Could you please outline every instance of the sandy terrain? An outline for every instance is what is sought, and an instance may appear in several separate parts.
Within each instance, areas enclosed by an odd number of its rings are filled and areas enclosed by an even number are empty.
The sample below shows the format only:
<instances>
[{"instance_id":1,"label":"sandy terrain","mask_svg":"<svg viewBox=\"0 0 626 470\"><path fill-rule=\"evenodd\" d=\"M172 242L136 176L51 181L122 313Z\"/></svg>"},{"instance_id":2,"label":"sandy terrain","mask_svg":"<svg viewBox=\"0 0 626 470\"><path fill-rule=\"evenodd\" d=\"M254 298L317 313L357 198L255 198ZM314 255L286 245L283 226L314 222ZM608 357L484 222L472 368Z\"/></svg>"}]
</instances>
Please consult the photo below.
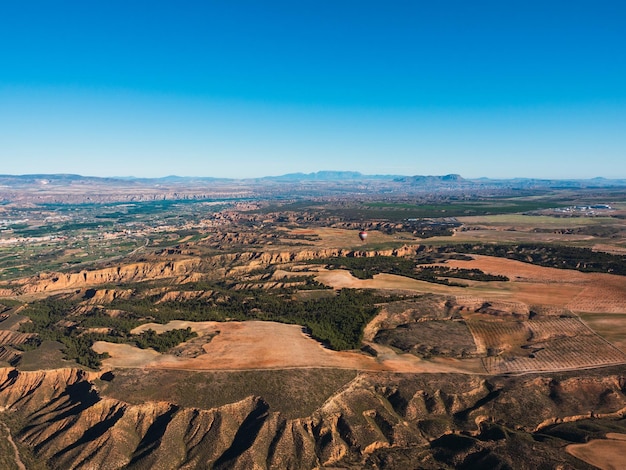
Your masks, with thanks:
<instances>
[{"instance_id":1,"label":"sandy terrain","mask_svg":"<svg viewBox=\"0 0 626 470\"><path fill-rule=\"evenodd\" d=\"M363 280L356 278L347 270L335 269L337 270L321 270L315 278L318 282L328 285L336 289L349 288L381 289L400 290L408 290L426 293L453 294L467 294L467 289L458 287L451 287L440 284L436 284L391 274L376 274L373 279Z\"/></svg>"},{"instance_id":2,"label":"sandy terrain","mask_svg":"<svg viewBox=\"0 0 626 470\"><path fill-rule=\"evenodd\" d=\"M626 445L626 434L608 433L605 439L596 439L584 444L572 444L566 447L566 451L575 457L581 460L597 467L603 470L619 470L625 468Z\"/></svg>"},{"instance_id":3,"label":"sandy terrain","mask_svg":"<svg viewBox=\"0 0 626 470\"><path fill-rule=\"evenodd\" d=\"M319 239L315 244L324 248L332 246L349 247L356 247L361 245L365 246L365 243L361 242L358 236L358 230L351 230L331 228L316 228L315 232ZM369 238L373 237L380 241L379 238L390 239L392 238L373 232L368 234Z\"/></svg>"},{"instance_id":4,"label":"sandy terrain","mask_svg":"<svg viewBox=\"0 0 626 470\"><path fill-rule=\"evenodd\" d=\"M540 280L544 282L558 283L571 282L584 283L588 274L573 270L566 270L539 266L514 260L503 258L480 255L471 255L474 259L469 261L459 260L448 260L445 265L452 267L471 269L477 268L491 274L499 274L508 276L513 281L521 281L530 282Z\"/></svg>"},{"instance_id":5,"label":"sandy terrain","mask_svg":"<svg viewBox=\"0 0 626 470\"><path fill-rule=\"evenodd\" d=\"M418 372L459 372L476 373L481 371L479 360L448 360L426 361L409 354L397 354L393 349L369 342L378 354L376 358L359 352L340 352L328 350L305 334L300 326L258 321L240 322L195 322L175 321L166 325L148 324L136 328L132 333L139 333L150 328L160 333L169 329L191 327L200 337L207 336L206 343L202 347L204 354L194 357L162 355L150 350L143 350L127 345L99 342L93 346L96 351L109 353L111 357L103 362L108 367L129 367L170 368L194 370L238 370L322 367L377 371ZM489 273L507 275L511 282L482 282L459 280L469 286L464 288L435 284L390 274L380 274L369 280L355 279L347 270L320 270L316 277L318 281L336 288L366 288L452 295L459 299L483 299L500 302L551 305L557 308L567 308L585 312L626 313L626 277L540 267L516 261L477 255L473 261L450 261L447 266L472 269L477 268Z\"/></svg>"},{"instance_id":6,"label":"sandy terrain","mask_svg":"<svg viewBox=\"0 0 626 470\"><path fill-rule=\"evenodd\" d=\"M460 297L473 296L483 299L509 299L528 304L547 304L564 307L571 302L581 291L584 287L583 280L578 283L569 283L561 279L554 285L538 278L526 278L509 282L483 282L460 280L454 280L469 286L464 288L426 282L391 274L376 274L373 279L362 280L354 277L347 270L332 270L321 272L315 277L317 281L337 289L346 288L359 288L401 290L412 291L422 293L433 293ZM475 261L452 261L447 265L453 267L478 268L488 273L497 274L502 274L505 270L490 269ZM622 303L622 311L626 311L626 304Z\"/></svg>"},{"instance_id":7,"label":"sandy terrain","mask_svg":"<svg viewBox=\"0 0 626 470\"><path fill-rule=\"evenodd\" d=\"M506 311L528 312L528 305L552 306L556 312L565 309L580 312L586 324L594 331L616 346L617 350L596 335L586 335L584 340L572 340L570 346L566 338L554 344L542 344L541 351L530 359L525 351L517 351L516 358L488 358L485 367L492 373L512 371L547 370L558 370L576 368L577 364L586 367L595 367L602 364L623 363L626 350L626 296L626 277L599 273L582 273L577 271L543 267L517 261L485 256L477 256L471 261L451 260L445 264L450 267L470 269L477 268L489 274L506 275L510 282L486 282L459 280L468 286L463 288L430 283L388 274L379 274L368 280L355 279L347 270L320 271L316 278L318 281L336 288L367 288L400 290L424 293L428 292L455 296L458 304L475 310L485 301ZM507 349L524 343L528 332L520 331L515 340L503 328L521 326L516 323L499 323L495 324L479 322L470 324L483 327L492 326L500 329L498 338L506 344L497 347ZM561 349L574 346L573 353L563 358ZM485 350L481 345L481 336L472 330L479 350ZM371 324L366 330L368 340L375 333ZM478 315L467 313L463 316L468 320ZM513 306L518 305L511 310L505 304ZM556 327L555 334L561 331ZM538 339L536 331L533 336Z\"/></svg>"},{"instance_id":8,"label":"sandy terrain","mask_svg":"<svg viewBox=\"0 0 626 470\"><path fill-rule=\"evenodd\" d=\"M433 293L457 296L459 299L469 296L490 300L505 299L530 305L549 305L579 312L602 313L626 313L626 277L600 273L582 273L577 271L543 267L508 259L475 255L472 261L450 260L445 265L450 267L470 269L477 268L487 273L508 276L510 282L484 282L461 280L454 281L466 284L466 288L454 287L430 283L390 274L378 274L372 279L363 280L355 278L347 270L323 270L316 276L316 280L337 289L346 288L361 288L406 290L424 293Z\"/></svg>"},{"instance_id":9,"label":"sandy terrain","mask_svg":"<svg viewBox=\"0 0 626 470\"><path fill-rule=\"evenodd\" d=\"M486 256L474 255L475 259L471 261L451 260L445 264L451 267L464 268L468 269L477 268L487 273L507 276L511 281L507 286L514 299L529 304L545 304L563 307L575 311L605 313L626 313L626 277L600 273L584 273L572 270L567 270L537 266L513 260Z\"/></svg>"},{"instance_id":10,"label":"sandy terrain","mask_svg":"<svg viewBox=\"0 0 626 470\"><path fill-rule=\"evenodd\" d=\"M162 355L152 350L143 350L132 346L99 341L92 347L98 353L107 352L111 357L103 361L105 367L127 367L170 368L194 370L240 370L284 368L317 368L321 367L381 371L416 372L477 372L482 369L476 360L463 361L453 360L425 361L408 354L397 355L392 349L373 344L379 351L379 357L375 358L359 352L339 352L326 349L319 343L303 333L301 326L259 321L239 322L189 322L177 321L166 325L148 324L135 329L135 333L151 328L158 332L170 329L190 327L200 335L204 335L219 332L212 340L203 346L205 353L197 357L179 357L171 355Z\"/></svg>"},{"instance_id":11,"label":"sandy terrain","mask_svg":"<svg viewBox=\"0 0 626 470\"><path fill-rule=\"evenodd\" d=\"M131 368L138 367L142 367L146 364L159 361L162 355L151 349L141 349L125 344L117 344L100 341L96 341L92 347L97 353L101 353L108 352L113 358L103 361L105 366L117 367L122 366Z\"/></svg>"}]
</instances>

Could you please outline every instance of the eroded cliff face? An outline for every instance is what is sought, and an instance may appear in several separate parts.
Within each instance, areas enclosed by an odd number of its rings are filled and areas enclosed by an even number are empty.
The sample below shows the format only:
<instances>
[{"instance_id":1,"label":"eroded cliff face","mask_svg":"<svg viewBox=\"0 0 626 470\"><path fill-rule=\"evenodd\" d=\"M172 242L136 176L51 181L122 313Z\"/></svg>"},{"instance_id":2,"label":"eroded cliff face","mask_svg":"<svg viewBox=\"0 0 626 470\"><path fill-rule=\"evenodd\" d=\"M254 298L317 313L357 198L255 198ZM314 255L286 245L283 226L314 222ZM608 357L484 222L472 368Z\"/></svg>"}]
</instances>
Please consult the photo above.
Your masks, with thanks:
<instances>
[{"instance_id":1,"label":"eroded cliff face","mask_svg":"<svg viewBox=\"0 0 626 470\"><path fill-rule=\"evenodd\" d=\"M456 375L360 374L310 416L298 419L287 419L269 407L262 397L251 396L241 401L211 409L188 408L165 402L132 404L100 395L95 384L98 374L72 369L22 373L7 367L0 370L0 406L3 413L14 413L19 416L20 428L11 430L17 439L34 450L37 457L60 469L85 468L101 469L136 468L174 469L215 468L239 469L349 467L405 468L406 459L423 468L444 468L465 462L473 455L497 455L498 449L504 449L513 432L530 433L553 422L582 419L592 416L619 417L624 415L626 404L624 371L614 369L607 375L543 377L490 378ZM540 449L535 453L542 458L559 458ZM500 437L493 430L495 425L509 430ZM465 444L450 447L453 438ZM519 445L539 445L527 439ZM564 464L570 458L563 453Z\"/></svg>"},{"instance_id":2,"label":"eroded cliff face","mask_svg":"<svg viewBox=\"0 0 626 470\"><path fill-rule=\"evenodd\" d=\"M184 281L184 277L192 273L200 264L200 259L195 258L172 261L162 261L133 263L114 267L91 270L85 270L75 273L41 273L35 276L17 281L13 286L13 295L49 292L95 286L106 284L114 284L138 282L148 279L180 278Z\"/></svg>"},{"instance_id":3,"label":"eroded cliff face","mask_svg":"<svg viewBox=\"0 0 626 470\"><path fill-rule=\"evenodd\" d=\"M133 289L97 289L85 293L82 297L87 299L85 303L87 305L92 305L109 304L118 299L129 299L134 293Z\"/></svg>"},{"instance_id":4,"label":"eroded cliff face","mask_svg":"<svg viewBox=\"0 0 626 470\"><path fill-rule=\"evenodd\" d=\"M281 251L267 251L257 252L253 251L222 255L218 255L204 260L204 266L209 267L225 267L235 273L247 272L268 266L304 262L317 259L344 257L365 257L388 256L401 257L413 255L420 249L421 245L406 245L400 248L384 250L355 250L339 248L312 249Z\"/></svg>"},{"instance_id":5,"label":"eroded cliff face","mask_svg":"<svg viewBox=\"0 0 626 470\"><path fill-rule=\"evenodd\" d=\"M233 275L247 272L263 267L325 258L342 257L408 256L416 252L418 245L408 245L400 248L385 250L364 250L330 249L268 252L246 252L214 256L205 258L193 257L188 258L180 257L164 260L157 258L153 261L136 262L114 267L80 271L75 273L60 273L56 272L44 273L5 284L0 287L0 293L8 297L17 295L49 293L73 289L79 289L110 284L135 283L147 280L170 279L175 283L181 284L200 280L205 275L215 275L216 272L223 276L229 272ZM173 255L168 252L164 252L163 256ZM99 291L98 295L105 295Z\"/></svg>"}]
</instances>

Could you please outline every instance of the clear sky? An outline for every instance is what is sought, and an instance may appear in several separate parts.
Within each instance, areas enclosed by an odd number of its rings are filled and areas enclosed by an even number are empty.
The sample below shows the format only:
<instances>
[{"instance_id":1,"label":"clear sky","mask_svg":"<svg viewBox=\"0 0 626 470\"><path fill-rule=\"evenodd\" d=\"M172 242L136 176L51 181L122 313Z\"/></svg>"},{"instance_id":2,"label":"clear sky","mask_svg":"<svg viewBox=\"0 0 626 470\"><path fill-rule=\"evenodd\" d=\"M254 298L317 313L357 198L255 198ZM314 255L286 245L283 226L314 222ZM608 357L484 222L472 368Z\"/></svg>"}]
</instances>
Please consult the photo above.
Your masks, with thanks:
<instances>
[{"instance_id":1,"label":"clear sky","mask_svg":"<svg viewBox=\"0 0 626 470\"><path fill-rule=\"evenodd\" d=\"M101 176L203 176L250 177L322 170L352 170L370 174L459 174L468 177L626 178L626 1L561 1L466 1L217 0L191 1L23 1L0 2L0 174L67 173Z\"/></svg>"}]
</instances>

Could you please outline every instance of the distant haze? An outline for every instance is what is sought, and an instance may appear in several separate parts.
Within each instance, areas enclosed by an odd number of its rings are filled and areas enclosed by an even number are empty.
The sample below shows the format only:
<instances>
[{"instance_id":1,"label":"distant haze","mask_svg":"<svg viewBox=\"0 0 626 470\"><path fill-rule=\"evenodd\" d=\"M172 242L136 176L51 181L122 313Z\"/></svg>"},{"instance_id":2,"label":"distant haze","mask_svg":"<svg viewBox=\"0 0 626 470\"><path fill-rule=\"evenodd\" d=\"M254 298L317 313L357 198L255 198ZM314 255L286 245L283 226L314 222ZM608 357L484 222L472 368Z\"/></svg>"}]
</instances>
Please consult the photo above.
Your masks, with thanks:
<instances>
[{"instance_id":1,"label":"distant haze","mask_svg":"<svg viewBox=\"0 0 626 470\"><path fill-rule=\"evenodd\" d=\"M38 174L16 175L0 174L0 188L36 188L40 191L43 187L56 188L76 188L76 184L91 188L101 185L115 187L149 187L162 189L178 187L182 190L195 188L227 187L244 189L268 185L273 186L278 185L286 192L295 191L299 184L303 184L310 189L311 185L318 185L319 189L326 184L348 187L357 184L375 184L371 188L393 187L397 190L430 189L493 188L579 188L622 187L626 186L626 179L600 177L579 179L511 178L507 179L467 178L457 174L437 175L393 175L389 174L369 175L351 171L319 171L310 173L299 173L238 179L198 176L189 177L172 175L158 178L114 177L98 177L73 174ZM359 191L365 190L362 186Z\"/></svg>"}]
</instances>

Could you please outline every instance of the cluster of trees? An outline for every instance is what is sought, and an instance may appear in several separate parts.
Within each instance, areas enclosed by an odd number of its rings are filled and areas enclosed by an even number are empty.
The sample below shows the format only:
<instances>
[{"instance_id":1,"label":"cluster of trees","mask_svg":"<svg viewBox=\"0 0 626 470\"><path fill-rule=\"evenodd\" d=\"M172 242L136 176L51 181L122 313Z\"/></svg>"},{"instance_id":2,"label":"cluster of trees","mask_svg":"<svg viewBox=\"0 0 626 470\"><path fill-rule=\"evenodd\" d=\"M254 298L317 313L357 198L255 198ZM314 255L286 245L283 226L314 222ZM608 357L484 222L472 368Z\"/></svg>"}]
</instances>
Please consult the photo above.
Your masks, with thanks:
<instances>
[{"instance_id":1,"label":"cluster of trees","mask_svg":"<svg viewBox=\"0 0 626 470\"><path fill-rule=\"evenodd\" d=\"M456 268L451 268L443 266L420 266L419 269L421 275L426 275L430 274L434 277L446 277L473 280L486 282L493 281L507 281L510 279L506 276L500 275L494 275L486 273L476 268L472 269Z\"/></svg>"},{"instance_id":2,"label":"cluster of trees","mask_svg":"<svg viewBox=\"0 0 626 470\"><path fill-rule=\"evenodd\" d=\"M74 303L66 299L55 297L51 297L30 304L22 313L30 318L31 322L26 322L21 324L20 331L27 333L36 333L40 334L53 331L59 321L66 319L68 312L75 306Z\"/></svg>"},{"instance_id":3,"label":"cluster of trees","mask_svg":"<svg viewBox=\"0 0 626 470\"><path fill-rule=\"evenodd\" d=\"M131 299L115 301L113 306L160 323L165 323L172 320L202 321L255 320L274 321L292 324L299 324L307 328L312 337L337 350L359 348L361 343L363 328L376 314L378 309L374 304L390 300L366 291L344 289L336 295L317 299L293 300L292 290L280 290L266 291L261 289L239 290L229 290L227 286L212 286L212 290L222 289L222 301L201 299L160 303L157 308L149 299Z\"/></svg>"},{"instance_id":4,"label":"cluster of trees","mask_svg":"<svg viewBox=\"0 0 626 470\"><path fill-rule=\"evenodd\" d=\"M135 297L130 299L116 300L111 304L113 308L127 312L130 319L136 321L140 324L152 321L164 324L173 320L202 321L220 321L244 319L245 309L237 304L231 305L229 294L228 301L217 303L212 299L196 299L181 301L172 301L155 304L157 299L149 297L139 298ZM234 298L240 298L239 293L233 291Z\"/></svg>"},{"instance_id":5,"label":"cluster of trees","mask_svg":"<svg viewBox=\"0 0 626 470\"><path fill-rule=\"evenodd\" d=\"M113 317L100 309L94 309L86 315L79 318L81 327L86 328L106 327L123 334L130 334L131 330L140 325L142 321L135 317L123 316L122 315Z\"/></svg>"},{"instance_id":6,"label":"cluster of trees","mask_svg":"<svg viewBox=\"0 0 626 470\"><path fill-rule=\"evenodd\" d=\"M355 349L361 346L364 326L377 314L379 309L375 304L389 299L378 296L370 292L351 289L342 289L336 296L292 302L287 302L276 299L266 299L262 307L263 316L270 320L303 325L307 328L312 337L322 342L332 349L339 350Z\"/></svg>"},{"instance_id":7,"label":"cluster of trees","mask_svg":"<svg viewBox=\"0 0 626 470\"><path fill-rule=\"evenodd\" d=\"M154 330L150 329L132 339L139 348L144 349L152 348L158 352L162 353L166 352L179 344L187 341L192 338L197 337L197 333L193 332L189 326L185 329L178 329L170 330L160 334L157 334Z\"/></svg>"},{"instance_id":8,"label":"cluster of trees","mask_svg":"<svg viewBox=\"0 0 626 470\"><path fill-rule=\"evenodd\" d=\"M454 230L455 226L443 225L423 225L419 227L411 230L412 234L422 239L440 236L451 236L454 234Z\"/></svg>"},{"instance_id":9,"label":"cluster of trees","mask_svg":"<svg viewBox=\"0 0 626 470\"><path fill-rule=\"evenodd\" d=\"M511 214L551 208L566 207L566 203L560 203L553 200L538 200L534 201L522 200L513 200L508 197L495 197L475 198L471 201L460 201L445 197L436 199L432 198L428 200L417 200L408 203L392 202L372 202L359 205L349 204L341 205L335 202L332 207L327 206L322 209L309 205L300 210L314 210L322 217L339 217L343 220L348 221L383 220L395 222L404 222L408 219L432 219L477 215ZM284 209L298 210L296 205L284 207Z\"/></svg>"},{"instance_id":10,"label":"cluster of trees","mask_svg":"<svg viewBox=\"0 0 626 470\"><path fill-rule=\"evenodd\" d=\"M410 275L414 274L415 263L412 259L389 256L378 256L376 257L353 257L331 258L321 259L312 261L313 263L324 264L333 269L346 269L350 271L352 275L360 279L371 279L375 274L384 273L404 275Z\"/></svg>"},{"instance_id":11,"label":"cluster of trees","mask_svg":"<svg viewBox=\"0 0 626 470\"><path fill-rule=\"evenodd\" d=\"M92 348L93 343L97 341L104 341L135 344L139 347L146 348L151 347L160 352L164 352L173 347L197 335L189 329L172 330L158 335L152 329L140 335L130 335L130 330L136 326L147 321L136 318L118 317L111 317L98 309L86 316L78 316L70 318L78 324L71 326L63 326L58 322L68 319L68 314L75 306L74 302L58 297L51 297L31 304L22 313L30 318L31 322L22 323L19 331L27 333L37 333L37 338L25 343L20 349L25 350L37 348L44 340L56 341L63 344L65 359L74 360L79 364L92 368L97 368L108 355L96 353ZM107 333L85 332L86 328L105 327L112 329Z\"/></svg>"},{"instance_id":12,"label":"cluster of trees","mask_svg":"<svg viewBox=\"0 0 626 470\"><path fill-rule=\"evenodd\" d=\"M100 367L102 359L108 357L107 353L101 354L97 353L91 348L96 339L87 335L80 335L75 332L68 332L67 334L57 331L53 338L46 339L53 339L63 344L64 350L65 358L69 360L75 360L77 363L93 369ZM102 335L97 340L108 340L108 336Z\"/></svg>"},{"instance_id":13,"label":"cluster of trees","mask_svg":"<svg viewBox=\"0 0 626 470\"><path fill-rule=\"evenodd\" d=\"M230 291L228 301L217 303L210 303L200 300L193 300L160 304L157 315L162 320L166 311L168 319L187 319L194 318L200 320L260 320L302 325L307 328L312 337L324 343L329 347L336 350L354 349L360 347L364 327L376 314L378 309L374 304L390 300L369 292L351 289L343 289L335 296L316 299L294 300L290 292L270 291L259 289L252 289L243 291Z\"/></svg>"},{"instance_id":14,"label":"cluster of trees","mask_svg":"<svg viewBox=\"0 0 626 470\"><path fill-rule=\"evenodd\" d=\"M507 276L491 275L477 269L470 269L452 268L441 266L423 266L417 263L422 262L407 258L378 256L374 257L332 258L315 261L325 264L331 268L348 270L356 277L360 279L371 279L375 274L384 273L395 274L429 282L449 285L464 286L457 283L452 283L446 278L456 278L483 281L508 281Z\"/></svg>"},{"instance_id":15,"label":"cluster of trees","mask_svg":"<svg viewBox=\"0 0 626 470\"><path fill-rule=\"evenodd\" d=\"M444 247L447 252L468 253L500 257L522 261L542 266L576 270L584 272L601 272L622 275L626 275L626 256L594 251L589 248L584 248L559 245L529 244L512 245L470 244L461 244Z\"/></svg>"},{"instance_id":16,"label":"cluster of trees","mask_svg":"<svg viewBox=\"0 0 626 470\"><path fill-rule=\"evenodd\" d=\"M378 313L377 303L390 301L390 297L382 297L371 292L345 288L335 295L316 299L294 300L292 290L278 290L268 291L260 289L233 290L226 286L210 286L220 292L219 300L190 300L179 302L167 302L156 305L152 298L134 298L114 301L111 306L126 311L125 316L112 317L98 309L87 315L67 316L75 308L76 303L62 297L52 297L30 304L22 313L30 317L31 321L22 324L21 331L38 334L38 338L28 347L36 347L44 340L57 341L64 345L65 357L88 367L97 368L108 355L96 353L91 347L96 340L134 344L142 348L152 348L160 352L164 352L197 335L189 328L169 331L159 335L151 329L139 335L133 335L129 332L137 325L151 321L164 323L173 320L206 321L250 320L254 319L302 325L316 339L335 350L357 349L361 346L364 326ZM106 333L89 332L88 328L109 327ZM61 322L70 319L73 324Z\"/></svg>"}]
</instances>

